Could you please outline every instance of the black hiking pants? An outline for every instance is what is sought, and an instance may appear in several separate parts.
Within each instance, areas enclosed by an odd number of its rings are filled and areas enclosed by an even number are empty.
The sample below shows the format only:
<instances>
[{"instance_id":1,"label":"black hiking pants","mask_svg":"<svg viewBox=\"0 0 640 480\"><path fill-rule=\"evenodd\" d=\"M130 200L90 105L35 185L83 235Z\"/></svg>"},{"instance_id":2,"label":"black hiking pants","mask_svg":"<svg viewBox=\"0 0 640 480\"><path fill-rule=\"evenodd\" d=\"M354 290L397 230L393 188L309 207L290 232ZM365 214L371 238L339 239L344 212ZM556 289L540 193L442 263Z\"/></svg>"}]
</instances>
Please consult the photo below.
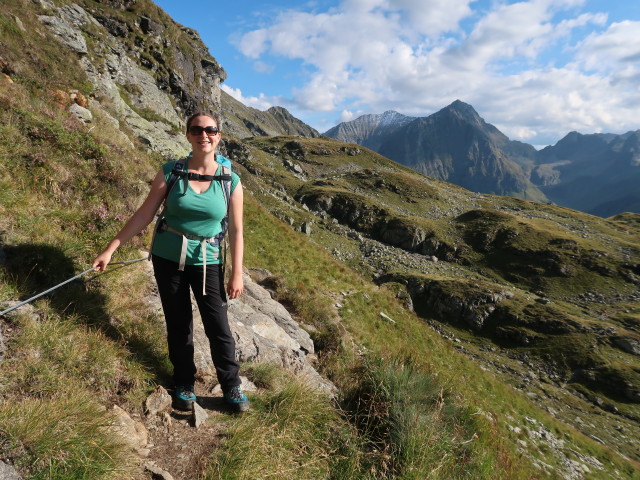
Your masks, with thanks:
<instances>
[{"instance_id":1,"label":"black hiking pants","mask_svg":"<svg viewBox=\"0 0 640 480\"><path fill-rule=\"evenodd\" d=\"M206 266L206 296L202 292L203 266L185 265L184 271L179 271L177 263L154 255L152 259L156 281L166 321L169 357L174 369L173 375L174 385L194 385L196 370L194 360L193 329L193 320L190 290L192 290L201 316L205 332L209 340L212 359L223 391L228 391L231 387L242 384L239 375L239 366L235 354L235 342L229 327L227 312L226 294L224 288L221 265L213 264Z\"/></svg>"}]
</instances>

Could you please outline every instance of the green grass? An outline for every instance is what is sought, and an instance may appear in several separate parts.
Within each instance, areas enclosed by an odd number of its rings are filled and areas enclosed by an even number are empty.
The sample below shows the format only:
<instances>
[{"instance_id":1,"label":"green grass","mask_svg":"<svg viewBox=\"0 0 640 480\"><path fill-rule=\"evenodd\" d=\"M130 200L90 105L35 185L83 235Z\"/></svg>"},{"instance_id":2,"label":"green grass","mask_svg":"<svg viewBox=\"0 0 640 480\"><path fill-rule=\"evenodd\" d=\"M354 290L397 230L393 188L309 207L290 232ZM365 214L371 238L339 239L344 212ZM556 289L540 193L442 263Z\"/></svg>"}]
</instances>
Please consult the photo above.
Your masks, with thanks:
<instances>
[{"instance_id":1,"label":"green grass","mask_svg":"<svg viewBox=\"0 0 640 480\"><path fill-rule=\"evenodd\" d=\"M327 375L345 392L355 388L370 388L370 382L358 368L359 357L350 353L354 341L372 352L373 357L383 356L390 365L402 365L406 358L418 358L424 350L430 352L429 360L406 367L433 389L445 392L462 375L458 369L464 362L459 357L453 362L440 340L427 331L421 321L404 311L392 294L374 288L337 262L329 260L324 252L303 240L304 236L281 225L248 198L246 208L247 264L281 273L280 295L290 302L299 320L318 329L313 335ZM427 437L430 433L421 430L430 422L422 418L415 430L405 425L400 417L390 420L375 410L376 405L373 396L359 413L360 417L370 415L367 421L374 423L389 421L405 431L391 441L386 455L379 452L364 456L358 478L384 478L394 472L388 464L403 465L402 471L425 471L430 461L446 451L448 466L442 469L442 475L429 478L446 478L454 469L453 464L467 463L476 478L495 478L496 472L504 478L518 478L509 449L500 443L495 432L478 429L479 440L472 442L473 460L468 460L469 450L463 447L457 450L446 447L469 440L475 432L471 429L465 434L465 427L442 428L446 423L455 424L457 416L467 415L463 406L471 398L449 397L442 425L431 426L442 431L429 458L421 457L423 453L411 439ZM415 397L396 400L397 412L404 409L411 402L417 410L428 410L434 399L427 394L420 394ZM401 370L386 373L385 379L395 388L394 395L399 395L406 386L406 373ZM339 313L326 304L327 297L341 291L353 292L344 301L344 306ZM373 441L362 431L364 445L374 445L390 438ZM382 310L398 321L394 326L379 316ZM304 264L296 263L296 258L305 258ZM270 255L260 255L270 246ZM307 308L315 304L325 305L320 308ZM349 411L346 398L343 408ZM309 287L322 284L322 289ZM446 374L437 377L435 371ZM431 422L438 416L435 410ZM464 478L464 468L458 478ZM409 476L397 478L419 478Z\"/></svg>"},{"instance_id":2,"label":"green grass","mask_svg":"<svg viewBox=\"0 0 640 480\"><path fill-rule=\"evenodd\" d=\"M513 472L507 472L496 469L497 459L478 442L477 430L487 430L487 425L480 426L482 419L471 410L459 407L433 376L425 373L421 368L414 368L411 361L378 358L371 360L365 360L358 373L359 382L346 395L345 403L354 423L371 443L371 447L379 456L379 478L420 479L505 478L515 478Z\"/></svg>"},{"instance_id":3,"label":"green grass","mask_svg":"<svg viewBox=\"0 0 640 480\"><path fill-rule=\"evenodd\" d=\"M46 316L38 321L27 317L16 325L20 333L12 345L13 356L5 361L1 376L3 385L12 385L11 391L4 388L4 394L17 399L23 395L37 397L50 396L73 390L90 391L106 399L120 395L126 396L128 390L142 387L148 380L147 375L137 363L131 362L129 353L121 346L109 340L102 332L87 328L72 317L60 318L56 315Z\"/></svg>"},{"instance_id":4,"label":"green grass","mask_svg":"<svg viewBox=\"0 0 640 480\"><path fill-rule=\"evenodd\" d=\"M222 447L212 458L204 479L253 480L271 478L284 478L304 480L312 478L364 478L358 472L363 453L357 450L358 439L333 405L329 398L301 382L294 377L281 371L279 375L287 377L278 382L280 386L258 396L251 397L252 409L237 419L233 419Z\"/></svg>"},{"instance_id":5,"label":"green grass","mask_svg":"<svg viewBox=\"0 0 640 480\"><path fill-rule=\"evenodd\" d=\"M0 444L4 458L11 458L23 471L28 472L30 479L62 480L88 478L97 479L118 479L135 468L133 458L129 457L122 445L109 430L110 418L91 393L81 389L67 389L54 396L42 398L25 396L3 400L0 404Z\"/></svg>"},{"instance_id":6,"label":"green grass","mask_svg":"<svg viewBox=\"0 0 640 480\"><path fill-rule=\"evenodd\" d=\"M103 406L115 404L136 410L149 390L169 377L163 329L143 301L147 293L147 278L138 265L126 269L111 268L103 275L90 274L33 303L38 318L21 315L2 320L7 347L0 371L0 456L10 459L26 478L69 479L73 478L122 479L137 468L124 447L104 428L110 419ZM5 59L15 68L14 83L0 85L0 245L7 259L0 268L0 301L22 299L42 291L86 269L98 251L121 226L124 217L131 213L147 190L147 179L158 169L159 157L139 152L124 140L107 120L96 114L93 130L77 122L51 99L53 91L77 88L87 94L86 79L75 62L69 62L56 40L36 40L40 36L2 35L3 42L11 42ZM7 16L12 13L20 17L28 28L42 28L35 16L23 15L32 8L32 2L16 2L0 15L0 27L14 21ZM135 247L144 243L139 239L120 251L114 260L140 257ZM32 65L13 54L31 50ZM121 166L135 164L136 175L131 175Z\"/></svg>"}]
</instances>

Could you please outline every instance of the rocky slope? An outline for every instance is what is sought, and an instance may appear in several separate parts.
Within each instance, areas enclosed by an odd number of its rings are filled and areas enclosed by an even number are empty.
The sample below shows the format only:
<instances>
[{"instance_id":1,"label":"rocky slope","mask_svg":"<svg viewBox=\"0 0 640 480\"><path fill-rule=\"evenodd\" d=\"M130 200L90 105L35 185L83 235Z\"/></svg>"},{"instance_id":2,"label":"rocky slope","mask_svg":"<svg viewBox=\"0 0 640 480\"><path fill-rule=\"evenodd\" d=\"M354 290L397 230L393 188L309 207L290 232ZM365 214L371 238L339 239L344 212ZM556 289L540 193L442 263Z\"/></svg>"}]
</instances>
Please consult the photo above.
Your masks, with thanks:
<instances>
[{"instance_id":1,"label":"rocky slope","mask_svg":"<svg viewBox=\"0 0 640 480\"><path fill-rule=\"evenodd\" d=\"M224 113L224 123L223 127L225 134L238 138L257 136L296 135L307 137L316 137L320 134L315 130L294 117L285 109L281 107L272 107L264 112L250 107L247 107L224 92L221 92L221 108Z\"/></svg>"},{"instance_id":2,"label":"rocky slope","mask_svg":"<svg viewBox=\"0 0 640 480\"><path fill-rule=\"evenodd\" d=\"M382 114L374 114L364 115L360 117L355 121L343 122L324 133L327 136L348 143L356 143L375 151L379 151L381 147L394 132L415 119L415 118L403 115L394 111L388 111Z\"/></svg>"},{"instance_id":3,"label":"rocky slope","mask_svg":"<svg viewBox=\"0 0 640 480\"><path fill-rule=\"evenodd\" d=\"M474 359L530 394L535 401L588 435L633 456L633 437L640 433L640 380L638 365L640 298L640 232L636 228L637 214L612 222L551 205L472 193L457 186L422 176L372 153L324 138L297 140L290 138L255 138L230 147L228 153L235 163L253 174L244 180L261 202L287 224L307 234L337 258L397 292L398 298Z\"/></svg>"},{"instance_id":4,"label":"rocky slope","mask_svg":"<svg viewBox=\"0 0 640 480\"><path fill-rule=\"evenodd\" d=\"M317 137L317 132L291 116L284 108L276 107L264 112L245 107L222 92L218 86L226 79L226 72L210 54L197 32L176 23L151 1L78 2L59 7L47 0L38 1L40 13L37 18L70 50L71 59L77 56L92 86L93 106L101 105L115 124L132 130L135 136L151 149L169 157L182 156L188 153L189 146L182 134L185 118L196 109L225 111L223 129L235 136L294 134Z\"/></svg>"}]
</instances>

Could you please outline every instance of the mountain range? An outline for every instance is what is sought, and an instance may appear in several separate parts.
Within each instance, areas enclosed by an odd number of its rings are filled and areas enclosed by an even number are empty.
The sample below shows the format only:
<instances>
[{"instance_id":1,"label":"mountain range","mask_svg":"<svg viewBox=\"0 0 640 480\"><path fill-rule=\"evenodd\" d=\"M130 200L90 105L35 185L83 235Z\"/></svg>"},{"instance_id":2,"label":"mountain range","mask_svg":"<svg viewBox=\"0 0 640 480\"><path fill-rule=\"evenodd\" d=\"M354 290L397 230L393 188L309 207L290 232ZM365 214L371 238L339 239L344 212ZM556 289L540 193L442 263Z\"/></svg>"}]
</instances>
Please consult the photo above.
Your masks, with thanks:
<instances>
[{"instance_id":1,"label":"mountain range","mask_svg":"<svg viewBox=\"0 0 640 480\"><path fill-rule=\"evenodd\" d=\"M619 135L570 133L556 144L538 151L531 145L511 140L495 127L484 121L472 106L458 100L428 117L410 117L391 110L381 114L364 115L352 121L340 123L323 134L341 141L359 144L424 174L459 185L476 192L514 196L531 200L546 201L604 217L627 211L640 213L640 151L639 146L640 130Z\"/></svg>"}]
</instances>

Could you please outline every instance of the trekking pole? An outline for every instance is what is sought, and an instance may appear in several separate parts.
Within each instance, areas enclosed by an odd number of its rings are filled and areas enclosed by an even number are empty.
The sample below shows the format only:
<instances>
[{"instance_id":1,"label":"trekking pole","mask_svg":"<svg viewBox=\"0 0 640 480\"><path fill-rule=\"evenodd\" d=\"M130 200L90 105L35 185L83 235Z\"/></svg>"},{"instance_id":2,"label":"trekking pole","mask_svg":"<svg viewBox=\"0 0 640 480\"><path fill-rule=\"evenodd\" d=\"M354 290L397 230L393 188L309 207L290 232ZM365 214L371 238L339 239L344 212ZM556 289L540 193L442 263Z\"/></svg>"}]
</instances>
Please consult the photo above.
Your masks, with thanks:
<instances>
[{"instance_id":1,"label":"trekking pole","mask_svg":"<svg viewBox=\"0 0 640 480\"><path fill-rule=\"evenodd\" d=\"M85 275L90 272L95 270L95 266L77 275L49 289L5 310L0 312L0 316L4 315L40 297L45 295L62 286L68 283ZM138 259L120 262L109 263L108 265L128 264L148 259L146 257Z\"/></svg>"}]
</instances>

